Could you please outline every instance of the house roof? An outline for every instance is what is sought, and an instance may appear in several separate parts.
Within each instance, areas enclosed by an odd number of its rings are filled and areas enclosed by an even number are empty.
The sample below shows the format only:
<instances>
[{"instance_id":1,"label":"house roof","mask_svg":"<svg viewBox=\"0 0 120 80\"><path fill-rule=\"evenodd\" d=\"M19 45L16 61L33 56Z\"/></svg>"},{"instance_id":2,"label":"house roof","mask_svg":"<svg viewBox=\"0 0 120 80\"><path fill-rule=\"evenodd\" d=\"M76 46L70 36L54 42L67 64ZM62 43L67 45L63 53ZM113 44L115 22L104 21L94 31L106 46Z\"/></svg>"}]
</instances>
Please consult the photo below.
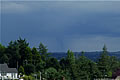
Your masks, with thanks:
<instances>
[{"instance_id":1,"label":"house roof","mask_svg":"<svg viewBox=\"0 0 120 80\"><path fill-rule=\"evenodd\" d=\"M16 68L9 68L7 64L0 64L0 72L11 73L17 73L18 72Z\"/></svg>"}]
</instances>

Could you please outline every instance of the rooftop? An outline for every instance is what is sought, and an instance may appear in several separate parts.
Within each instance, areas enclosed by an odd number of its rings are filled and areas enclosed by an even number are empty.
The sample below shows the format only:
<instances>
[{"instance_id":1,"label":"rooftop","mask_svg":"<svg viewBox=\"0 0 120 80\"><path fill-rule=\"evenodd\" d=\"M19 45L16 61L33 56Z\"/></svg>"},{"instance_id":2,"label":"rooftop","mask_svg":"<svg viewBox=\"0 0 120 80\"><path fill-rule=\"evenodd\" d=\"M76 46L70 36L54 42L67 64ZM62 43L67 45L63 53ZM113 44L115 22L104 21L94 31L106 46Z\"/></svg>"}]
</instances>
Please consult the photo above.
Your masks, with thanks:
<instances>
[{"instance_id":1,"label":"rooftop","mask_svg":"<svg viewBox=\"0 0 120 80\"><path fill-rule=\"evenodd\" d=\"M0 72L11 73L17 73L18 72L16 68L9 68L7 64L0 64Z\"/></svg>"}]
</instances>

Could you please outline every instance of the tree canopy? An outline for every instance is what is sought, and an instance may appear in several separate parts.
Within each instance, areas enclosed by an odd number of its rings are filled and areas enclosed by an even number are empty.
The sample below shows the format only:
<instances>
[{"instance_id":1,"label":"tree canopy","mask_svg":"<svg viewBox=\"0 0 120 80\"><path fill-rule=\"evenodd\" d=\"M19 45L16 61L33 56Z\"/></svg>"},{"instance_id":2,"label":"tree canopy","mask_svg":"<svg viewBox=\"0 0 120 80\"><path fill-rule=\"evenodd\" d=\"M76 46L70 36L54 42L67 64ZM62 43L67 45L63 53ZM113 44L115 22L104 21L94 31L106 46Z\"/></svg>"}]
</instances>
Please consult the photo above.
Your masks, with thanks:
<instances>
[{"instance_id":1,"label":"tree canopy","mask_svg":"<svg viewBox=\"0 0 120 80\"><path fill-rule=\"evenodd\" d=\"M19 38L19 39L14 41L10 41L8 44L8 46L2 46L4 45L0 44L0 64L7 63L10 68L17 68L19 73L19 74L24 75L29 75L27 76L37 73L35 74L39 74L39 72L43 73L41 75L42 78L46 78L48 80L86 80L93 80L99 78L111 78L113 73L118 69L120 68L120 60L116 57L118 56L110 56L108 51L106 45L104 45L101 53L99 57L96 61L94 61L85 56L85 52L83 50L80 54L82 55L78 55L76 56L72 50L68 49L66 56L58 60L58 59L52 56L49 56L53 53L50 54L48 51L47 46L46 46L42 43L39 44L38 48L36 47L30 47L29 44L26 39Z\"/></svg>"}]
</instances>

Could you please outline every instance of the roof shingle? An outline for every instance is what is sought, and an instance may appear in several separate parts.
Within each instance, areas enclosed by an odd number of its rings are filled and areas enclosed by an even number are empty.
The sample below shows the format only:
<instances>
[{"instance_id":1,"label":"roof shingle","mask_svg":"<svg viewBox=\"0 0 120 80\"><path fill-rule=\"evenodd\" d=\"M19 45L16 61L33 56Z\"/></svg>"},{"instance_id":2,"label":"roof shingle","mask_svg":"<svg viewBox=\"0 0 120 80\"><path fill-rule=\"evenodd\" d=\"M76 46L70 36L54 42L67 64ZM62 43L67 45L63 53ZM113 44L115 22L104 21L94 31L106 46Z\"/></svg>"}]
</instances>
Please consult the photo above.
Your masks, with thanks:
<instances>
[{"instance_id":1,"label":"roof shingle","mask_svg":"<svg viewBox=\"0 0 120 80\"><path fill-rule=\"evenodd\" d=\"M6 65L8 64L0 64L0 72L11 73L17 73L18 72L16 68L10 68Z\"/></svg>"}]
</instances>

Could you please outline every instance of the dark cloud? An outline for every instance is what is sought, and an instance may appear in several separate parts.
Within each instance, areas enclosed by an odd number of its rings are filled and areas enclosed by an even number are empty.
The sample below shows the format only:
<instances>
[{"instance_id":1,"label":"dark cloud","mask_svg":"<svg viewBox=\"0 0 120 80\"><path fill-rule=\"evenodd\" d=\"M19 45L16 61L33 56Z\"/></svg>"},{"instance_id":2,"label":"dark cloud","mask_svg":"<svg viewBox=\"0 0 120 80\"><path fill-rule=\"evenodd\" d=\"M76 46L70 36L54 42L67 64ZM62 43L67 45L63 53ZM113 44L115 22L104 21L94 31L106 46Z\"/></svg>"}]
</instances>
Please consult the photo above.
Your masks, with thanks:
<instances>
[{"instance_id":1,"label":"dark cloud","mask_svg":"<svg viewBox=\"0 0 120 80\"><path fill-rule=\"evenodd\" d=\"M13 40L18 39L19 36L26 38L27 38L31 45L29 46L37 46L41 42L45 43L48 47L50 51L65 51L69 48L73 49L74 50L79 51L79 48L83 50L89 51L92 50L100 50L101 45L105 43L113 47L109 47L111 51L118 50L120 49L117 47L120 47L118 41L120 38L120 22L119 24L120 18L120 2L66 2L62 1L64 2L6 2L2 3L2 13L1 11L2 17L2 42L5 46L10 40ZM90 47L90 45L93 45L93 48ZM97 42L98 48L96 45Z\"/></svg>"}]
</instances>

